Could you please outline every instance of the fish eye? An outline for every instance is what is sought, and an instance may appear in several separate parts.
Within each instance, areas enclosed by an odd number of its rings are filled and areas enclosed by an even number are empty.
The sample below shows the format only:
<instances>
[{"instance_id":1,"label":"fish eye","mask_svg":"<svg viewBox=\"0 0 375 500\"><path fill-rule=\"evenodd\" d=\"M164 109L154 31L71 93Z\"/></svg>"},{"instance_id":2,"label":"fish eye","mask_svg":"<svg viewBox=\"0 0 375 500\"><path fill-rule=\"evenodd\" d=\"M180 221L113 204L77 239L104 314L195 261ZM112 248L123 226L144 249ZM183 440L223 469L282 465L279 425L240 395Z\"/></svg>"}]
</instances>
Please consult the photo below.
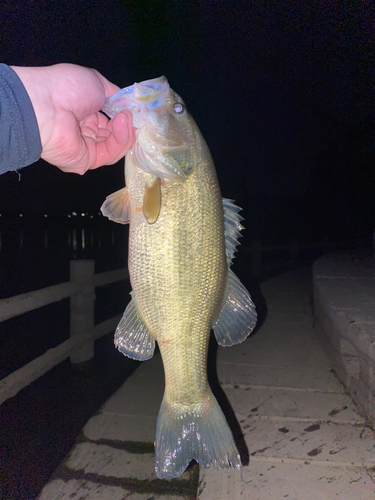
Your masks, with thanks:
<instances>
[{"instance_id":1,"label":"fish eye","mask_svg":"<svg viewBox=\"0 0 375 500\"><path fill-rule=\"evenodd\" d=\"M184 105L180 103L175 103L173 106L173 108L176 114L183 114L185 110L185 109Z\"/></svg>"}]
</instances>

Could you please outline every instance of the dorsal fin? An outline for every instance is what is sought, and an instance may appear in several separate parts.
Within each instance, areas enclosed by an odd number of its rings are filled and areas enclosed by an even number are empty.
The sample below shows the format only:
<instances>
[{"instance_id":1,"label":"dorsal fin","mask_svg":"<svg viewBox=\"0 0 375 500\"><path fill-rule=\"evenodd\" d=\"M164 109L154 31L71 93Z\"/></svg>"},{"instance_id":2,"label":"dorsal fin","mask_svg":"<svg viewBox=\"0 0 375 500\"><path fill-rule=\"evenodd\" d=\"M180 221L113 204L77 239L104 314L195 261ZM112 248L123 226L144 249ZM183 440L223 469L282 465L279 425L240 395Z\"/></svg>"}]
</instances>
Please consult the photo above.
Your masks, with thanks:
<instances>
[{"instance_id":1,"label":"dorsal fin","mask_svg":"<svg viewBox=\"0 0 375 500\"><path fill-rule=\"evenodd\" d=\"M234 201L229 199L223 198L224 220L225 242L227 259L228 267L232 265L233 258L236 251L236 247L240 244L238 238L241 236L240 231L245 228L239 223L244 219L237 213L242 209L234 204Z\"/></svg>"}]
</instances>

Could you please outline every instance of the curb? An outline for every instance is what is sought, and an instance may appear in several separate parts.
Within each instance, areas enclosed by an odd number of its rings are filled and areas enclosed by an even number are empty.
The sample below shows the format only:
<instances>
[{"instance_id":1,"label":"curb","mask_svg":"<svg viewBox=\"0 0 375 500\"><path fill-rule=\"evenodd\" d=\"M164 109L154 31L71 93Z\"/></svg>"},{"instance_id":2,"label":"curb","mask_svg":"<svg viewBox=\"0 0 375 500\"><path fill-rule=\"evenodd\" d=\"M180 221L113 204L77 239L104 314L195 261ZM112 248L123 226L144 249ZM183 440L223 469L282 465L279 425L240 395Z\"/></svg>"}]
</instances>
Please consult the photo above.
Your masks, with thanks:
<instances>
[{"instance_id":1,"label":"curb","mask_svg":"<svg viewBox=\"0 0 375 500\"><path fill-rule=\"evenodd\" d=\"M375 427L375 268L371 263L353 259L344 253L335 253L318 259L313 266L314 302L314 315L322 342L333 362L333 366L338 376L348 390L360 409Z\"/></svg>"}]
</instances>

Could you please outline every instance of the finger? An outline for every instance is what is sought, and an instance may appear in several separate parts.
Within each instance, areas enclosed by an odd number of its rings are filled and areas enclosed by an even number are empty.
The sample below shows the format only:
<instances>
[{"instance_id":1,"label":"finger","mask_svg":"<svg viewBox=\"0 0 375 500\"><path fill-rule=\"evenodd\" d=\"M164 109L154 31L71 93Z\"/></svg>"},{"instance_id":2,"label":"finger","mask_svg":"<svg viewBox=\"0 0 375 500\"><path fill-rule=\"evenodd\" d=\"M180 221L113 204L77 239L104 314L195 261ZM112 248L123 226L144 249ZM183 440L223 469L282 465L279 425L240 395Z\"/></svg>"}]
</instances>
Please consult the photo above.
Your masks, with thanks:
<instances>
[{"instance_id":1,"label":"finger","mask_svg":"<svg viewBox=\"0 0 375 500\"><path fill-rule=\"evenodd\" d=\"M130 111L123 111L125 112L118 113L114 119L109 121L112 127L112 133L105 142L98 145L99 153L102 153L100 146L107 152L109 156L107 160L103 164L114 164L124 156L125 156L134 142L135 134L133 126L133 118Z\"/></svg>"},{"instance_id":2,"label":"finger","mask_svg":"<svg viewBox=\"0 0 375 500\"><path fill-rule=\"evenodd\" d=\"M94 169L104 165L114 164L124 156L125 156L134 141L134 130L132 124L132 115L128 110L117 114L113 120L107 120L107 126L105 130L103 126L99 127L100 133L95 136L88 134L83 137L86 143L88 151L88 169ZM112 133L106 137L108 131ZM103 125L103 120L99 125Z\"/></svg>"},{"instance_id":3,"label":"finger","mask_svg":"<svg viewBox=\"0 0 375 500\"><path fill-rule=\"evenodd\" d=\"M91 138L98 142L106 140L112 133L112 128L111 121L106 116L101 113L95 113L86 119L85 121L81 122L81 133L82 137Z\"/></svg>"}]
</instances>

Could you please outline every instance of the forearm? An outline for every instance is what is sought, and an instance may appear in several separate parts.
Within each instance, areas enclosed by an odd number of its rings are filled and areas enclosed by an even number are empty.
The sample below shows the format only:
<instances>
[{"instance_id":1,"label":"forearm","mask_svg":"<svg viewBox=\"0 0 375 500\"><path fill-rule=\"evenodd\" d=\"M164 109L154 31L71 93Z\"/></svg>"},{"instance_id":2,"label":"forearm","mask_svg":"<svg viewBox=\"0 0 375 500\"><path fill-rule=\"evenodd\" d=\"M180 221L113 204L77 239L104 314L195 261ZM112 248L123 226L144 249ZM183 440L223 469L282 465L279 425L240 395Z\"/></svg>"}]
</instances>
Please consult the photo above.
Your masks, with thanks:
<instances>
[{"instance_id":1,"label":"forearm","mask_svg":"<svg viewBox=\"0 0 375 500\"><path fill-rule=\"evenodd\" d=\"M111 120L100 112L107 98L120 90L96 70L66 63L43 67L23 67L0 65L0 173L21 168L34 162L40 157L64 171L82 174L88 170L108 164L114 164L128 152L134 139L134 131L132 125L132 114L128 111L124 111Z\"/></svg>"},{"instance_id":2,"label":"forearm","mask_svg":"<svg viewBox=\"0 0 375 500\"><path fill-rule=\"evenodd\" d=\"M31 164L38 160L41 154L42 149L38 125L33 106L24 86L14 70L4 64L0 64L0 173L16 170Z\"/></svg>"}]
</instances>

